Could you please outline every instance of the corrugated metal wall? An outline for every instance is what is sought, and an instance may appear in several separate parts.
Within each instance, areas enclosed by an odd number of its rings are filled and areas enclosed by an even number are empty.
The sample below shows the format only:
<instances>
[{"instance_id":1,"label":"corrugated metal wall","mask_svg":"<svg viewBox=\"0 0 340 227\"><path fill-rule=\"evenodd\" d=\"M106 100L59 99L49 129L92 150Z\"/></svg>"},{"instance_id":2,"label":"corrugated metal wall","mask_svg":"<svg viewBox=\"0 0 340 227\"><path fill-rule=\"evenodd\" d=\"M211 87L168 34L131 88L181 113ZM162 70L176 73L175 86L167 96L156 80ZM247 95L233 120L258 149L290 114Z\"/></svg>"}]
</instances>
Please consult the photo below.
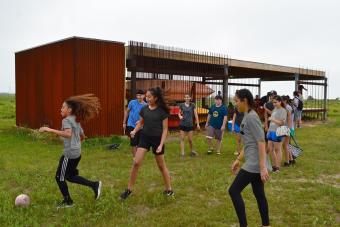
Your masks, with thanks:
<instances>
[{"instance_id":1,"label":"corrugated metal wall","mask_svg":"<svg viewBox=\"0 0 340 227\"><path fill-rule=\"evenodd\" d=\"M93 40L77 39L76 44L76 54L75 58L77 67L75 77L75 90L77 94L94 93L100 100L102 108L98 119L95 119L85 125L85 131L92 132L94 133L90 135L100 135L123 134L122 126L124 109L125 75L125 51L124 44L101 41L94 42Z\"/></svg>"},{"instance_id":2,"label":"corrugated metal wall","mask_svg":"<svg viewBox=\"0 0 340 227\"><path fill-rule=\"evenodd\" d=\"M73 54L73 45L72 40L67 40L59 42L17 53L16 54L16 124L22 126L27 126L31 128L38 128L43 125L48 125L54 128L60 128L61 121L60 110L64 98L73 94L73 73L74 69Z\"/></svg>"},{"instance_id":3,"label":"corrugated metal wall","mask_svg":"<svg viewBox=\"0 0 340 227\"><path fill-rule=\"evenodd\" d=\"M124 106L125 59L124 44L113 42L80 38L72 38L60 41L35 48L16 53L16 122L18 126L26 126L32 128L38 128L43 125L48 125L54 128L60 128L61 124L60 110L63 100L70 96L87 93L93 93L99 97L102 105L102 109L99 118L91 121L83 125L87 136L106 136L114 134L122 134L122 126Z\"/></svg>"}]
</instances>

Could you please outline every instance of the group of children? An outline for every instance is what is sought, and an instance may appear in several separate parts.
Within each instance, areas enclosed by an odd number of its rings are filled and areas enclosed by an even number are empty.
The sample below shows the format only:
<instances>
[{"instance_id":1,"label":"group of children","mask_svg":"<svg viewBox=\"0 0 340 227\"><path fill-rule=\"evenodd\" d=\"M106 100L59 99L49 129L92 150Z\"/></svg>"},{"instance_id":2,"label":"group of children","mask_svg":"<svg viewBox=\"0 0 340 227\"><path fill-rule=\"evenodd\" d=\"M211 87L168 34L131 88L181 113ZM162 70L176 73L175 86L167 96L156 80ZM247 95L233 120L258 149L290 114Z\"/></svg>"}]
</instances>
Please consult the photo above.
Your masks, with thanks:
<instances>
[{"instance_id":1,"label":"group of children","mask_svg":"<svg viewBox=\"0 0 340 227\"><path fill-rule=\"evenodd\" d=\"M274 91L269 94L267 102L264 106L265 110L265 122L263 126L259 117L254 109L255 101L250 91L246 89L236 90L235 99L236 106L232 121L232 130L237 136L237 157L231 168L232 172L236 173L240 166L240 162L244 157L245 161L229 189L229 192L241 226L247 226L244 203L241 194L242 190L250 183L258 204L263 226L269 226L268 204L264 192L264 184L269 178L268 172L272 170L275 172L279 171L282 157L281 150L283 141L286 161L284 165L288 166L294 163L294 159L288 149L289 137L277 136L276 130L283 125L290 129L291 134L294 134L294 112L299 108L287 96L279 97ZM146 154L151 148L159 169L162 174L165 186L164 195L173 197L174 193L172 188L170 175L164 159L165 147L165 142L168 132L168 120L170 111L165 101L162 89L158 87L149 89L145 92L141 90L137 92L136 99L130 101L124 115L123 126L125 132L129 135L133 158L133 163L127 187L119 197L124 201L132 193L139 169ZM80 176L77 167L81 158L81 141L86 137L79 122L88 120L97 116L99 112L100 106L98 98L92 95L82 95L69 98L64 102L61 109L62 123L62 130L56 130L46 127L40 128L39 132L51 132L63 138L64 142L64 152L60 159L56 174L56 181L64 198L58 207L67 207L72 206L73 202L69 193L66 181L87 186L93 190L96 199L100 198L102 181L90 181ZM223 105L221 95L216 95L215 102L209 110L205 127L208 131L206 136L209 147L207 153L211 154L215 151L218 156L221 152L221 143L227 123L228 109ZM184 146L184 138L188 137L191 156L196 156L198 152L194 151L192 138L194 129L200 127L196 106L191 101L190 95L185 95L183 103L179 105L180 111L178 115L180 122L180 155L185 157ZM267 152L271 155L272 169L268 163ZM213 147L213 138L217 142ZM244 145L241 149L241 140Z\"/></svg>"},{"instance_id":2,"label":"group of children","mask_svg":"<svg viewBox=\"0 0 340 227\"><path fill-rule=\"evenodd\" d=\"M275 174L280 171L281 164L282 160L282 147L284 152L285 158L284 164L283 166L287 167L295 164L295 158L291 152L288 148L291 138L295 136L295 129L301 127L301 121L302 111L303 105L298 91L293 92L294 98L292 99L288 96L278 96L276 91L272 91L268 93L268 100L264 105L265 113L264 120L265 118L264 128L267 135L266 139L267 145L267 150L271 157L272 165L272 169ZM281 128L286 129L287 133L284 135L278 135Z\"/></svg>"}]
</instances>

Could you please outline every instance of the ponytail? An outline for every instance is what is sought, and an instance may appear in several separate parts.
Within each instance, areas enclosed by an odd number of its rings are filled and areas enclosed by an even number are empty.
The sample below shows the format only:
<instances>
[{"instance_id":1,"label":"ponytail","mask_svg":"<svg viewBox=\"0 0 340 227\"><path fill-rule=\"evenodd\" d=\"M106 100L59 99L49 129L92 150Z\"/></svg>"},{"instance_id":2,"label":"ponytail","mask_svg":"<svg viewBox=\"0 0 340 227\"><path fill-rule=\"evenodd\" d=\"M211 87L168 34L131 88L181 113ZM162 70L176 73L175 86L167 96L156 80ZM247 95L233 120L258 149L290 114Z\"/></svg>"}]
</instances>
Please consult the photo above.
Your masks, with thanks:
<instances>
[{"instance_id":1,"label":"ponytail","mask_svg":"<svg viewBox=\"0 0 340 227\"><path fill-rule=\"evenodd\" d=\"M242 101L244 101L246 99L248 104L249 110L253 109L254 111L255 107L255 104L253 96L251 92L247 89L240 89L235 92L235 96L236 96Z\"/></svg>"}]
</instances>

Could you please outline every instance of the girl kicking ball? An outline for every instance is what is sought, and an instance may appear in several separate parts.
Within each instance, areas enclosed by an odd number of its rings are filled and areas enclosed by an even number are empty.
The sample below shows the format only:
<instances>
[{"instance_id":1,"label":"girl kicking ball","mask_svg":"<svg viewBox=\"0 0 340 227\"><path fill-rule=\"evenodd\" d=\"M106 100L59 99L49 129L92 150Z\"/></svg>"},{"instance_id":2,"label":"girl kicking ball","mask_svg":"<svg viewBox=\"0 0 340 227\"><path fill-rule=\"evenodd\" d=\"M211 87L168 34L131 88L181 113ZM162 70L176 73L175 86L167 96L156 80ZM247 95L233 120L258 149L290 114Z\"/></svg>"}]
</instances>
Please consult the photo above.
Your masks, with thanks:
<instances>
[{"instance_id":1,"label":"girl kicking ball","mask_svg":"<svg viewBox=\"0 0 340 227\"><path fill-rule=\"evenodd\" d=\"M79 172L77 167L81 159L81 142L85 137L84 132L79 122L82 121L86 121L97 116L99 112L100 106L98 98L90 94L76 96L68 98L61 106L62 126L62 130L57 130L46 127L42 127L38 130L41 132L50 132L62 137L64 144L64 149L63 154L60 159L56 174L56 180L64 199L58 206L58 208L70 207L73 206L73 201L70 196L66 182L67 181L90 187L94 191L95 199L99 198L101 191L101 181L96 181L96 182L88 180L78 175Z\"/></svg>"},{"instance_id":2,"label":"girl kicking ball","mask_svg":"<svg viewBox=\"0 0 340 227\"><path fill-rule=\"evenodd\" d=\"M143 126L140 136L139 142L135 156L127 189L120 195L121 199L125 201L131 193L136 180L139 167L140 167L146 153L151 147L159 169L163 176L165 187L164 195L169 196L175 195L171 188L170 175L165 163L164 156L165 149L164 146L165 141L168 131L168 123L169 109L165 102L162 91L159 87L149 89L146 94L148 104L140 110L140 119L135 128L131 133L131 137L134 137L141 128Z\"/></svg>"}]
</instances>

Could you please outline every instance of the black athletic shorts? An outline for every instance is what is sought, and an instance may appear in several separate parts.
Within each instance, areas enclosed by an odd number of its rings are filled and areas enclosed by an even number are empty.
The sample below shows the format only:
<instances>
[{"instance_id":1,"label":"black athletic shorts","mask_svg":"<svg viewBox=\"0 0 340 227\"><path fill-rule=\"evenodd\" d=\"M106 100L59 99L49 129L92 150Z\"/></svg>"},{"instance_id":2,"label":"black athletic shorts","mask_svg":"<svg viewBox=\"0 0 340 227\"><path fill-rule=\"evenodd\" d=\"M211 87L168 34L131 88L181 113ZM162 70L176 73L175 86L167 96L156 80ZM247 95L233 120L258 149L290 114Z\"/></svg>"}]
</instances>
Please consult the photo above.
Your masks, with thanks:
<instances>
[{"instance_id":1,"label":"black athletic shorts","mask_svg":"<svg viewBox=\"0 0 340 227\"><path fill-rule=\"evenodd\" d=\"M130 139L130 146L133 146L134 147L138 145L140 137L140 130L136 133L134 137L132 138L130 134L134 129L132 126L127 126L126 129L126 134Z\"/></svg>"},{"instance_id":2,"label":"black athletic shorts","mask_svg":"<svg viewBox=\"0 0 340 227\"><path fill-rule=\"evenodd\" d=\"M79 162L81 158L81 156L75 159L70 159L66 157L64 155L60 158L58 167L56 173L56 179L57 177L60 181L64 181L69 177L76 176L80 173L79 172L77 168Z\"/></svg>"},{"instance_id":3,"label":"black athletic shorts","mask_svg":"<svg viewBox=\"0 0 340 227\"><path fill-rule=\"evenodd\" d=\"M183 126L180 125L179 127L181 131L188 132L192 131L195 129L193 127L189 127Z\"/></svg>"},{"instance_id":4,"label":"black athletic shorts","mask_svg":"<svg viewBox=\"0 0 340 227\"><path fill-rule=\"evenodd\" d=\"M138 146L139 148L143 148L148 150L149 151L151 147L152 149L153 154L157 155L161 155L164 154L165 150L165 146L163 144L162 150L160 153L156 153L156 151L160 144L161 140L161 136L149 136L144 134L143 131L142 131L140 135L140 138Z\"/></svg>"}]
</instances>

